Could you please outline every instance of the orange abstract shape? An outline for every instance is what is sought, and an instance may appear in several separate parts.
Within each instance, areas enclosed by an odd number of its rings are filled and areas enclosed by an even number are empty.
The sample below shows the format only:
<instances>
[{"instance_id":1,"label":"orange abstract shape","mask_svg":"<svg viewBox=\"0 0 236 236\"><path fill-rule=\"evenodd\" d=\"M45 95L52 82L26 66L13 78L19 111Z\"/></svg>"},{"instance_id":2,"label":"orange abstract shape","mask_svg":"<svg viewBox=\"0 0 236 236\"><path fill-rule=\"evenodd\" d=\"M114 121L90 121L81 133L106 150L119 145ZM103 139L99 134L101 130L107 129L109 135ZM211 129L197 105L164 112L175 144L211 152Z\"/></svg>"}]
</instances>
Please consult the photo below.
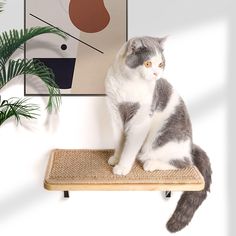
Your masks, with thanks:
<instances>
[{"instance_id":1,"label":"orange abstract shape","mask_svg":"<svg viewBox=\"0 0 236 236\"><path fill-rule=\"evenodd\" d=\"M69 13L70 19L75 26L80 30L87 33L94 33L98 32L102 30L109 24L110 20L110 16L106 8L105 7L103 0L71 0L69 6Z\"/></svg>"}]
</instances>

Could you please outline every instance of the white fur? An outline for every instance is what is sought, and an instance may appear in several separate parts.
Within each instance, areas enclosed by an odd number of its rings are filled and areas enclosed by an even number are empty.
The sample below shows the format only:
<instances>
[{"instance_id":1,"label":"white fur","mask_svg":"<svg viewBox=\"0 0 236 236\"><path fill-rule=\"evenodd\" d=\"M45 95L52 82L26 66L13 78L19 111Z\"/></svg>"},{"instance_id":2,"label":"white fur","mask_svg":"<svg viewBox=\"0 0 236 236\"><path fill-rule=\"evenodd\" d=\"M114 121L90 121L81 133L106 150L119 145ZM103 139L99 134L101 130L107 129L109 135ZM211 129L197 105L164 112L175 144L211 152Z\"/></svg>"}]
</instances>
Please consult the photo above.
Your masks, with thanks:
<instances>
[{"instance_id":1,"label":"white fur","mask_svg":"<svg viewBox=\"0 0 236 236\"><path fill-rule=\"evenodd\" d=\"M117 104L124 102L140 102L138 103L143 104L145 103L150 104L150 103L152 99L153 90L155 85L155 80L151 81L142 80L137 76L133 76L129 79L124 78L121 74L117 73L116 68L111 68L106 79L106 90L110 100L112 103Z\"/></svg>"},{"instance_id":2,"label":"white fur","mask_svg":"<svg viewBox=\"0 0 236 236\"><path fill-rule=\"evenodd\" d=\"M143 165L143 169L146 171L150 171L151 172L155 170L167 170L178 169L172 165L171 165L168 163L163 161L157 160L146 160Z\"/></svg>"},{"instance_id":3,"label":"white fur","mask_svg":"<svg viewBox=\"0 0 236 236\"><path fill-rule=\"evenodd\" d=\"M188 140L179 142L175 141L171 141L167 143L163 146L156 149L149 150L149 152L147 152L141 156L139 156L139 160L143 162L144 162L147 160L158 160L169 163L168 162L174 159L180 159L178 160L184 159L184 157L192 159L191 158L191 142L188 138Z\"/></svg>"},{"instance_id":4,"label":"white fur","mask_svg":"<svg viewBox=\"0 0 236 236\"><path fill-rule=\"evenodd\" d=\"M140 122L134 122L130 125L128 129L125 130L126 134L126 138L123 150L120 157L119 163L114 167L113 172L116 174L122 175L126 175L131 169L133 165L137 155L141 147L150 128L150 118L148 115L144 116L141 110L137 112L137 113L134 118L137 118ZM144 119L141 121L139 119L140 115Z\"/></svg>"}]
</instances>

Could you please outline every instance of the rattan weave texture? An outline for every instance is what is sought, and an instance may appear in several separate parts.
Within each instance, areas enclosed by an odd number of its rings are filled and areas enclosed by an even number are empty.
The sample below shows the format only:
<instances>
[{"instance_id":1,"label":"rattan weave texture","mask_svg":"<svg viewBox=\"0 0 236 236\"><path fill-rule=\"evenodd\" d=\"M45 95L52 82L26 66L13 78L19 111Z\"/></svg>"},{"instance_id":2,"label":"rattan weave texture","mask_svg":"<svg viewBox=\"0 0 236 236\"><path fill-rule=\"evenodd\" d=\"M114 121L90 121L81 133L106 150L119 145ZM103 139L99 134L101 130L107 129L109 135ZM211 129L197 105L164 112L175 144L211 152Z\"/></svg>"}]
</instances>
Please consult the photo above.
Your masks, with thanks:
<instances>
[{"instance_id":1,"label":"rattan weave texture","mask_svg":"<svg viewBox=\"0 0 236 236\"><path fill-rule=\"evenodd\" d=\"M117 176L112 173L112 168L107 162L109 157L113 154L113 150L98 150L76 149L73 150L57 149L53 151L49 161L45 178L45 182L48 185L72 185L95 184L156 184L173 185L177 184L188 185L201 185L205 183L200 173L195 166L179 170L156 171L152 172L146 172L138 162L136 162L130 173L126 176Z\"/></svg>"}]
</instances>

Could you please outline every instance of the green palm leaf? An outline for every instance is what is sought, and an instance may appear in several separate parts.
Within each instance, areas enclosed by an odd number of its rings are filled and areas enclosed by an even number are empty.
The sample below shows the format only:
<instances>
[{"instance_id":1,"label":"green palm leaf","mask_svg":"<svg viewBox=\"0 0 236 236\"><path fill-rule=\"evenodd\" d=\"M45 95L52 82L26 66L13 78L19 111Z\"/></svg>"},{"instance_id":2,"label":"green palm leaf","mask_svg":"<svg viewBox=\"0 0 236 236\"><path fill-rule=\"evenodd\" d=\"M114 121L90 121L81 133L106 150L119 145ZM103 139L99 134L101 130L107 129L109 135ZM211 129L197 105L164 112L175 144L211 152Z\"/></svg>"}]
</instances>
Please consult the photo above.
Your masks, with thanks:
<instances>
[{"instance_id":1,"label":"green palm leaf","mask_svg":"<svg viewBox=\"0 0 236 236\"><path fill-rule=\"evenodd\" d=\"M51 112L53 107L57 109L59 107L61 99L60 95L60 91L56 83L55 82L55 77L52 70L44 65L42 62L33 59L29 60L17 59L19 60L9 60L9 61L6 66L3 66L1 71L0 72L0 89L8 82L15 77L20 75L27 74L37 76L40 78L47 88L49 94L49 98L47 106L47 109Z\"/></svg>"},{"instance_id":2,"label":"green palm leaf","mask_svg":"<svg viewBox=\"0 0 236 236\"><path fill-rule=\"evenodd\" d=\"M39 115L35 112L39 110L39 108L37 105L33 104L29 104L28 101L30 99L26 99L10 98L12 99L2 101L0 104L0 126L7 120L12 117L14 117L18 123L22 117L29 119L34 119Z\"/></svg>"},{"instance_id":3,"label":"green palm leaf","mask_svg":"<svg viewBox=\"0 0 236 236\"><path fill-rule=\"evenodd\" d=\"M0 12L4 11L3 10L4 2L2 1L0 1Z\"/></svg>"},{"instance_id":4,"label":"green palm leaf","mask_svg":"<svg viewBox=\"0 0 236 236\"><path fill-rule=\"evenodd\" d=\"M0 89L8 82L15 77L20 75L27 74L38 76L43 82L48 89L49 97L47 108L49 112L54 108L58 108L60 104L60 91L55 81L55 77L53 71L42 63L42 62L31 59L32 60L10 60L10 58L17 49L22 47L26 42L34 37L44 34L49 33L55 34L60 36L66 40L66 36L60 29L52 27L46 26L48 27L33 27L29 29L19 30L14 29L9 31L10 32L5 32L0 35ZM35 112L40 109L37 105L28 103L28 99L24 99L12 98L8 100L1 101L1 96L0 99L0 127L8 118L15 117L16 121L19 122L22 116L28 119L34 119L38 114ZM3 9L4 2L0 0L0 13Z\"/></svg>"},{"instance_id":5,"label":"green palm leaf","mask_svg":"<svg viewBox=\"0 0 236 236\"><path fill-rule=\"evenodd\" d=\"M44 34L48 33L52 33L60 36L64 38L65 39L66 37L64 33L60 30L56 28L48 26L44 27L31 27L33 28L23 30L23 29L19 30L15 30L15 29L11 30L8 32L3 32L0 36L0 70L9 59L16 50L23 44L34 37Z\"/></svg>"}]
</instances>

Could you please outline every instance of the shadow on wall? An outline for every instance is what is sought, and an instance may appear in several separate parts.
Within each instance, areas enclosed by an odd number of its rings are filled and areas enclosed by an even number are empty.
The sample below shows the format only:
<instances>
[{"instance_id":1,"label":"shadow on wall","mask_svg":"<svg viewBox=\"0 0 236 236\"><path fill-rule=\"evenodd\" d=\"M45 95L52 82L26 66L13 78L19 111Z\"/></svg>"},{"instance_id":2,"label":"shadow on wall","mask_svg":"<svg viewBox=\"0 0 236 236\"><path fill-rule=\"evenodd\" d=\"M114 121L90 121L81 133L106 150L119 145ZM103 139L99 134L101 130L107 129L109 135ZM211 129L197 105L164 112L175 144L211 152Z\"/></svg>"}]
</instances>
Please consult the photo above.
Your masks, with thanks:
<instances>
[{"instance_id":1,"label":"shadow on wall","mask_svg":"<svg viewBox=\"0 0 236 236\"><path fill-rule=\"evenodd\" d=\"M18 216L17 213L20 212L25 212L28 207L36 206L38 202L42 202L43 199L47 199L47 195L42 191L40 191L37 184L35 183L31 183L27 186L24 187L26 188L21 188L21 189L11 193L11 195L3 200L0 201L0 210L1 208L0 215L0 222L2 222L9 219L9 217L14 217L14 215Z\"/></svg>"},{"instance_id":2,"label":"shadow on wall","mask_svg":"<svg viewBox=\"0 0 236 236\"><path fill-rule=\"evenodd\" d=\"M235 219L236 217L236 190L235 185L236 173L235 168L236 170L236 150L235 146L236 134L236 103L235 105L236 97L236 71L235 67L236 57L236 47L235 43L236 41L236 17L234 9L235 9L235 4L233 7L233 0L229 6L229 30L230 28L228 55L229 55L228 60L228 77L227 90L228 98L227 104L228 112L227 116L228 118L227 137L228 163L228 200L229 218L228 216L229 224L229 236L236 235Z\"/></svg>"},{"instance_id":3,"label":"shadow on wall","mask_svg":"<svg viewBox=\"0 0 236 236\"><path fill-rule=\"evenodd\" d=\"M96 115L98 125L98 129L97 133L99 136L99 147L102 148L113 148L112 145L112 140L113 138L111 137L112 133L112 129L110 120L110 116L109 111L106 104L106 99L105 96L103 100L103 98L100 98L98 99L99 103L95 106L94 107L95 111L94 112ZM102 147L105 143L107 145L103 147Z\"/></svg>"},{"instance_id":4,"label":"shadow on wall","mask_svg":"<svg viewBox=\"0 0 236 236\"><path fill-rule=\"evenodd\" d=\"M38 203L44 201L42 200L47 200L47 196L46 192L42 187L42 178L44 177L44 173L48 158L49 153L47 152L46 152L43 159L38 161L35 166L35 170L36 172L35 176L39 176L37 179L33 178L34 181L28 182L26 185L24 182L24 186L20 185L19 186L14 192L12 190L4 199L0 199L0 222L6 221L10 218L15 217L13 216L19 217L19 212L26 212L26 211L29 207L33 207L38 205ZM20 174L20 170L19 173L15 173L15 175Z\"/></svg>"},{"instance_id":5,"label":"shadow on wall","mask_svg":"<svg viewBox=\"0 0 236 236\"><path fill-rule=\"evenodd\" d=\"M145 15L145 19L138 22L139 27L145 29L150 32L153 31L153 19L156 19L155 24L155 30L169 34L169 32L173 32L176 30L180 31L195 27L196 26L216 20L229 16L230 4L230 0L206 0L208 1L200 0L197 1L193 0L186 0L174 1L170 0L160 1L152 1L148 6L141 1L129 0L129 5L132 5L132 8L135 7L135 11L129 12L129 24L133 26L134 25L138 25L136 21L138 16L141 16L140 19L142 18L144 6L148 8L148 14ZM131 26L129 28L129 35L133 35ZM149 16L152 20L152 21L149 21Z\"/></svg>"},{"instance_id":6,"label":"shadow on wall","mask_svg":"<svg viewBox=\"0 0 236 236\"><path fill-rule=\"evenodd\" d=\"M51 152L49 151L43 154L41 159L37 161L34 167L36 173L35 174L36 178L33 178L33 181L24 184L24 186L20 185L15 191L10 192L10 194L2 199L0 199L0 221L1 223L8 220L10 218L14 218L14 216L19 217L19 214L26 212L28 208L32 208L45 201L48 201L49 195L52 197L58 195L58 192L49 192L43 188L43 183L45 172L46 167L48 163L48 158ZM65 201L62 192L59 201Z\"/></svg>"}]
</instances>

